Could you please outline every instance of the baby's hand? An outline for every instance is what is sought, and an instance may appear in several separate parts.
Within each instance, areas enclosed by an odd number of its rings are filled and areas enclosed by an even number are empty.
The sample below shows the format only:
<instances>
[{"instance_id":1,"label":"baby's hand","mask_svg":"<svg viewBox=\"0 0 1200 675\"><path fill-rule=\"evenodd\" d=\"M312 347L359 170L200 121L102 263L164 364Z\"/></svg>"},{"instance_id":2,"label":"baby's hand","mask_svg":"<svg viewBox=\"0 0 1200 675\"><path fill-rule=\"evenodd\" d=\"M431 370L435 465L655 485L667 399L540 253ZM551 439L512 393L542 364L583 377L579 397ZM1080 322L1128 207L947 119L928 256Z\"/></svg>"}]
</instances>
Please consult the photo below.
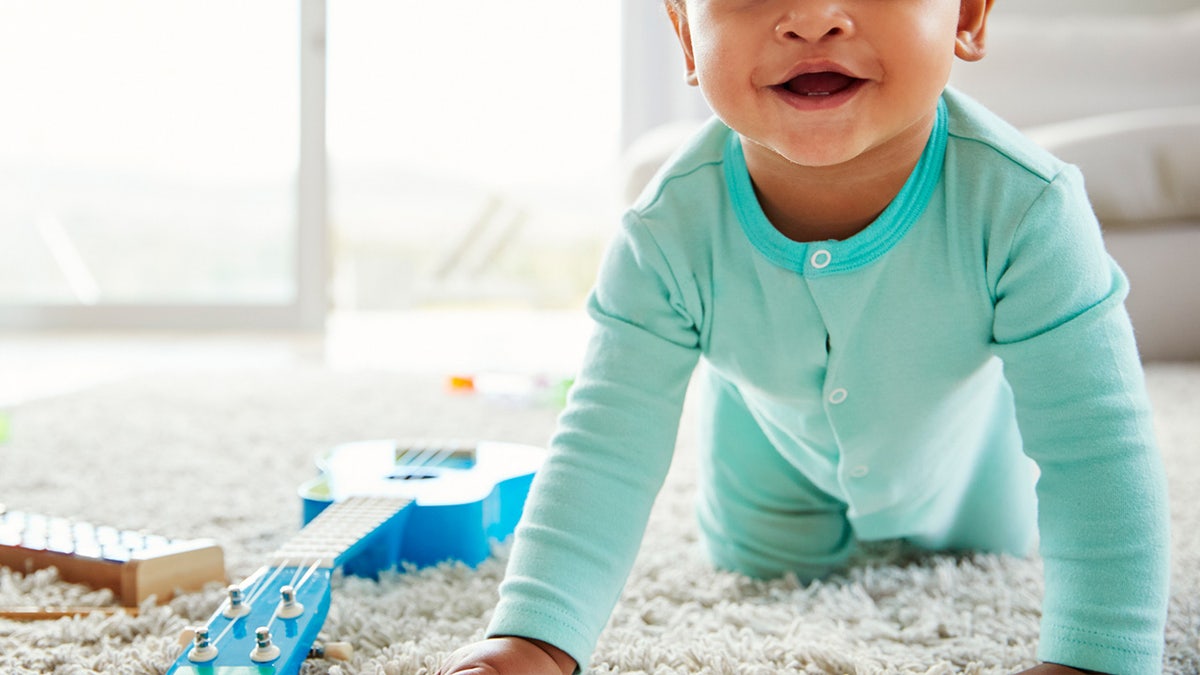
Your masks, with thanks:
<instances>
[{"instance_id":1,"label":"baby's hand","mask_svg":"<svg viewBox=\"0 0 1200 675\"><path fill-rule=\"evenodd\" d=\"M575 661L564 652L544 642L516 637L496 637L469 645L454 652L446 659L438 670L436 675L571 675L576 667Z\"/></svg>"}]
</instances>

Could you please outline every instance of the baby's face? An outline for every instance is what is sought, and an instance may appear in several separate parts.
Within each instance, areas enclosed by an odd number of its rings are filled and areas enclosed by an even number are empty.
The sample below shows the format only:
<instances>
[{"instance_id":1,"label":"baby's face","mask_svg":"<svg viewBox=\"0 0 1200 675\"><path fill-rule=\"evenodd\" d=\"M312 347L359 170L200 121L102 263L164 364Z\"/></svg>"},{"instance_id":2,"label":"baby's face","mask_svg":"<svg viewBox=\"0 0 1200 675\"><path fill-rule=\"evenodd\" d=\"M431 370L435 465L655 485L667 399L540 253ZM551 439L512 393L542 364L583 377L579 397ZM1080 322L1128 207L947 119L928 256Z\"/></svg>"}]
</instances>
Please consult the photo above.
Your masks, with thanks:
<instances>
[{"instance_id":1,"label":"baby's face","mask_svg":"<svg viewBox=\"0 0 1200 675\"><path fill-rule=\"evenodd\" d=\"M674 17L687 60L690 82L698 85L716 114L745 138L764 149L803 166L833 166L913 134L923 146L936 108L936 101L948 81L959 35L960 0L687 0L685 11Z\"/></svg>"}]
</instances>

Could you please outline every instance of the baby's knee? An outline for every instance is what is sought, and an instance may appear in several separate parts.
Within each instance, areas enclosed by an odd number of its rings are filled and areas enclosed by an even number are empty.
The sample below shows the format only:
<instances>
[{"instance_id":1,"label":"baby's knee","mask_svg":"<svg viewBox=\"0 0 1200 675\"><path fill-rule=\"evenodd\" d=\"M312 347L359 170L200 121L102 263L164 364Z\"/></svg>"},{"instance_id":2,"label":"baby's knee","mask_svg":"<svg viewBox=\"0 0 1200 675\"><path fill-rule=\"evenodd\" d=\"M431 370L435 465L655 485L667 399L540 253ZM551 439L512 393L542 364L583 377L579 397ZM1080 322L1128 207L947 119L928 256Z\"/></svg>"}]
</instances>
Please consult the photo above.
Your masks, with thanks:
<instances>
[{"instance_id":1,"label":"baby's knee","mask_svg":"<svg viewBox=\"0 0 1200 675\"><path fill-rule=\"evenodd\" d=\"M731 508L727 504L722 508L706 508L703 504L699 510L700 529L710 558L716 567L737 572L754 578L769 579L793 573L803 582L824 578L843 568L855 548L855 540L849 523L843 512L807 512L787 513Z\"/></svg>"}]
</instances>

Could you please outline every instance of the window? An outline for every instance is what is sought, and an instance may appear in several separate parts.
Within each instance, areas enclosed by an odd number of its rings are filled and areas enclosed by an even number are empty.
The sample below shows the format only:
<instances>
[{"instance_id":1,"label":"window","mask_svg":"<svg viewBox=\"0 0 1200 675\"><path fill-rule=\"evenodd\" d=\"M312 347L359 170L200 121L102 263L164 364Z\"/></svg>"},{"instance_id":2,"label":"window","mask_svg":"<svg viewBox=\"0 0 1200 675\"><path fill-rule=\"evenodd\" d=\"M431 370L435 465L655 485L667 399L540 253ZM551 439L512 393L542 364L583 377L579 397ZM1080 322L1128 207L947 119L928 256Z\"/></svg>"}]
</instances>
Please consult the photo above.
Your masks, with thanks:
<instances>
[{"instance_id":1,"label":"window","mask_svg":"<svg viewBox=\"0 0 1200 675\"><path fill-rule=\"evenodd\" d=\"M23 306L277 306L293 302L297 292L294 255L298 120L297 3L281 1L246 3L223 0L190 3L149 0L54 0L50 2L7 2L0 4L0 88L9 94L0 110L0 282L0 304Z\"/></svg>"},{"instance_id":2,"label":"window","mask_svg":"<svg viewBox=\"0 0 1200 675\"><path fill-rule=\"evenodd\" d=\"M340 307L371 310L440 306L577 307L594 277L601 248L617 218L616 159L620 109L619 6L615 3L564 3L558 0L463 0L453 3L397 3L390 0L342 0L330 4L328 64L331 229L333 237L335 303Z\"/></svg>"},{"instance_id":3,"label":"window","mask_svg":"<svg viewBox=\"0 0 1200 675\"><path fill-rule=\"evenodd\" d=\"M615 174L620 107L619 6L541 1L410 3L375 0L265 0L261 2L128 0L0 1L0 86L8 93L0 117L0 325L297 325L297 306L323 321L328 286L338 307L364 310L504 302L529 307L577 305L591 279L618 205Z\"/></svg>"}]
</instances>

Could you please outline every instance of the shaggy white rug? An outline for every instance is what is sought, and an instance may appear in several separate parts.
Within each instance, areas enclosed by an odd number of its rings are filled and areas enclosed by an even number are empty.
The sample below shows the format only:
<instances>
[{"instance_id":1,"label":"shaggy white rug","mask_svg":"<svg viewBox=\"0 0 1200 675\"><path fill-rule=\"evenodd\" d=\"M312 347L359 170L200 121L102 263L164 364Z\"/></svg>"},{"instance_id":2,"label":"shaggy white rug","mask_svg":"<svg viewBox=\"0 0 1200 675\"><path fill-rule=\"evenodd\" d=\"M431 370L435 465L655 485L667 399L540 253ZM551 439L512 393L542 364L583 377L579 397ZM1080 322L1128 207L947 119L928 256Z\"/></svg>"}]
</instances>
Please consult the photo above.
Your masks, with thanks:
<instances>
[{"instance_id":1,"label":"shaggy white rug","mask_svg":"<svg viewBox=\"0 0 1200 675\"><path fill-rule=\"evenodd\" d=\"M27 404L10 411L12 434L0 447L0 499L12 509L45 512L176 537L217 539L225 551L230 576L238 579L261 565L264 556L295 532L301 516L295 487L314 474L312 456L336 443L371 438L420 436L488 438L542 444L552 429L556 410L451 396L435 378L386 373L291 370L139 378ZM898 547L879 546L843 576L803 587L790 578L765 583L711 570L700 551L691 514L692 459L686 430L674 468L656 507L642 555L595 657L592 673L717 674L830 673L1008 673L1034 662L1041 589L1040 562L993 556L961 558L914 555ZM325 636L355 645L351 662L309 661L304 673L430 674L444 653L482 634L503 569L504 549L477 569L446 565L409 574L387 574L378 582L355 578L336 579ZM206 619L223 595L219 585L160 606L145 604L139 616L98 616L29 623L0 621L0 673L161 673L176 657L179 630ZM1200 493L1200 366L1159 365L1148 372L1172 493L1174 569L1165 668L1168 673L1200 673L1200 505L1193 498ZM109 594L59 582L51 570L23 576L0 568L0 606L39 604L103 605L112 601Z\"/></svg>"}]
</instances>

